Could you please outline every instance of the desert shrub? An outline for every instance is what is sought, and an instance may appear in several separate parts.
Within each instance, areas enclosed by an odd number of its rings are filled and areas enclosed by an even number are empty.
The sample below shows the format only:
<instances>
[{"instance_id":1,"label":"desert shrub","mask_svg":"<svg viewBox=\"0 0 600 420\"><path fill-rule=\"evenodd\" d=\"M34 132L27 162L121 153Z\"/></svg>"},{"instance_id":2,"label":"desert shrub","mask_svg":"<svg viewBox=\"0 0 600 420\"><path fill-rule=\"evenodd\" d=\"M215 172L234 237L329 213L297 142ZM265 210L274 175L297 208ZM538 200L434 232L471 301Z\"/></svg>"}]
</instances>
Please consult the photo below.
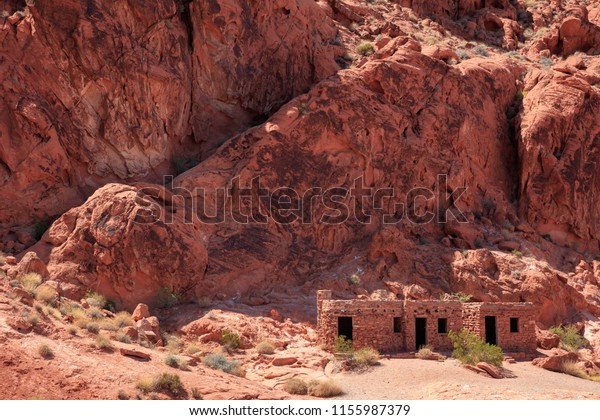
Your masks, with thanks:
<instances>
[{"instance_id":1,"label":"desert shrub","mask_svg":"<svg viewBox=\"0 0 600 420\"><path fill-rule=\"evenodd\" d=\"M477 55L485 57L489 57L489 53L486 47L482 45L478 45L473 48L473 52Z\"/></svg>"},{"instance_id":2,"label":"desert shrub","mask_svg":"<svg viewBox=\"0 0 600 420\"><path fill-rule=\"evenodd\" d=\"M88 291L85 297L86 300L90 306L98 308L105 308L103 307L107 304L107 300L105 297L98 293L93 291Z\"/></svg>"},{"instance_id":3,"label":"desert shrub","mask_svg":"<svg viewBox=\"0 0 600 420\"><path fill-rule=\"evenodd\" d=\"M94 334L98 334L98 333L100 330L99 324L93 322L89 322L86 326L87 331Z\"/></svg>"},{"instance_id":4,"label":"desert shrub","mask_svg":"<svg viewBox=\"0 0 600 420\"><path fill-rule=\"evenodd\" d=\"M176 356L172 355L168 355L164 360L165 364L171 367L176 368L179 366L180 362L178 358Z\"/></svg>"},{"instance_id":5,"label":"desert shrub","mask_svg":"<svg viewBox=\"0 0 600 420\"><path fill-rule=\"evenodd\" d=\"M354 352L353 356L350 361L351 367L356 368L362 368L379 364L380 355L378 351L371 347L364 347Z\"/></svg>"},{"instance_id":6,"label":"desert shrub","mask_svg":"<svg viewBox=\"0 0 600 420\"><path fill-rule=\"evenodd\" d=\"M190 369L187 361L185 360L179 360L178 368L183 371L189 371Z\"/></svg>"},{"instance_id":7,"label":"desert shrub","mask_svg":"<svg viewBox=\"0 0 600 420\"><path fill-rule=\"evenodd\" d=\"M561 371L566 374L584 379L588 379L589 377L585 371L577 365L577 363L572 361L568 361L563 363L561 367Z\"/></svg>"},{"instance_id":8,"label":"desert shrub","mask_svg":"<svg viewBox=\"0 0 600 420\"><path fill-rule=\"evenodd\" d=\"M28 292L34 294L37 287L42 283L42 279L40 275L36 273L28 273L19 277L19 281L23 289Z\"/></svg>"},{"instance_id":9,"label":"desert shrub","mask_svg":"<svg viewBox=\"0 0 600 420\"><path fill-rule=\"evenodd\" d=\"M179 336L168 334L164 334L163 338L166 344L167 349L170 354L175 354L180 352L181 344L181 340Z\"/></svg>"},{"instance_id":10,"label":"desert shrub","mask_svg":"<svg viewBox=\"0 0 600 420\"><path fill-rule=\"evenodd\" d=\"M6 257L4 253L0 252L0 265L3 265L5 263L5 259Z\"/></svg>"},{"instance_id":11,"label":"desert shrub","mask_svg":"<svg viewBox=\"0 0 600 420\"><path fill-rule=\"evenodd\" d=\"M132 326L135 325L135 321L133 319L131 314L125 311L122 311L117 313L113 319L113 323L114 323L116 327L121 328L128 326Z\"/></svg>"},{"instance_id":12,"label":"desert shrub","mask_svg":"<svg viewBox=\"0 0 600 420\"><path fill-rule=\"evenodd\" d=\"M79 318L75 320L74 325L82 329L87 329L88 324L90 323L89 319L85 318Z\"/></svg>"},{"instance_id":13,"label":"desert shrub","mask_svg":"<svg viewBox=\"0 0 600 420\"><path fill-rule=\"evenodd\" d=\"M334 346L334 352L339 353L351 353L353 350L353 344L352 340L348 340L345 336L341 335L340 334L335 341Z\"/></svg>"},{"instance_id":14,"label":"desert shrub","mask_svg":"<svg viewBox=\"0 0 600 420\"><path fill-rule=\"evenodd\" d=\"M77 305L66 303L62 303L59 308L62 314L70 317L74 320L87 318L86 312L82 308Z\"/></svg>"},{"instance_id":15,"label":"desert shrub","mask_svg":"<svg viewBox=\"0 0 600 420\"><path fill-rule=\"evenodd\" d=\"M360 275L356 273L354 274L352 274L348 279L348 283L351 285L356 285L360 284L361 280Z\"/></svg>"},{"instance_id":16,"label":"desert shrub","mask_svg":"<svg viewBox=\"0 0 600 420\"><path fill-rule=\"evenodd\" d=\"M209 354L202 359L203 363L207 366L214 369L220 370L227 373L233 374L237 376L244 376L243 371L240 365L240 362L236 360L231 360L227 359L224 355L220 354Z\"/></svg>"},{"instance_id":17,"label":"desert shrub","mask_svg":"<svg viewBox=\"0 0 600 420\"><path fill-rule=\"evenodd\" d=\"M106 350L104 351L112 350L113 346L111 341L109 337L103 334L100 334L96 337L95 342L95 347L101 350Z\"/></svg>"},{"instance_id":18,"label":"desert shrub","mask_svg":"<svg viewBox=\"0 0 600 420\"><path fill-rule=\"evenodd\" d=\"M85 312L88 318L96 320L103 319L104 317L104 313L99 308L95 307L91 307Z\"/></svg>"},{"instance_id":19,"label":"desert shrub","mask_svg":"<svg viewBox=\"0 0 600 420\"><path fill-rule=\"evenodd\" d=\"M153 382L152 378L146 378L148 377L144 378L141 378L136 384L136 389L140 391L145 394L150 393L153 389Z\"/></svg>"},{"instance_id":20,"label":"desert shrub","mask_svg":"<svg viewBox=\"0 0 600 420\"><path fill-rule=\"evenodd\" d=\"M465 60L470 58L470 56L469 52L463 49L459 49L455 51L460 60Z\"/></svg>"},{"instance_id":21,"label":"desert shrub","mask_svg":"<svg viewBox=\"0 0 600 420\"><path fill-rule=\"evenodd\" d=\"M542 65L542 67L546 69L550 67L554 64L552 59L548 57L541 57L539 61L540 65Z\"/></svg>"},{"instance_id":22,"label":"desert shrub","mask_svg":"<svg viewBox=\"0 0 600 420\"><path fill-rule=\"evenodd\" d=\"M44 358L49 359L54 357L54 353L53 351L49 346L45 344L41 344L38 348L38 354Z\"/></svg>"},{"instance_id":23,"label":"desert shrub","mask_svg":"<svg viewBox=\"0 0 600 420\"><path fill-rule=\"evenodd\" d=\"M73 326L70 326L67 330L69 334L74 335L78 334L77 333L77 328Z\"/></svg>"},{"instance_id":24,"label":"desert shrub","mask_svg":"<svg viewBox=\"0 0 600 420\"><path fill-rule=\"evenodd\" d=\"M293 378L288 380L284 383L283 390L288 393L294 395L306 395L308 392L308 388L305 382L297 378Z\"/></svg>"},{"instance_id":25,"label":"desert shrub","mask_svg":"<svg viewBox=\"0 0 600 420\"><path fill-rule=\"evenodd\" d=\"M309 394L316 397L324 398L328 398L340 395L343 392L341 387L331 380L325 380L309 388Z\"/></svg>"},{"instance_id":26,"label":"desert shrub","mask_svg":"<svg viewBox=\"0 0 600 420\"><path fill-rule=\"evenodd\" d=\"M501 366L504 358L501 348L487 343L473 334L462 328L457 334L455 331L450 331L448 335L452 341L454 346L454 350L452 356L465 364L476 364L480 362L485 362L495 366Z\"/></svg>"},{"instance_id":27,"label":"desert shrub","mask_svg":"<svg viewBox=\"0 0 600 420\"><path fill-rule=\"evenodd\" d=\"M414 355L418 358L424 360L444 360L445 358L444 356L434 351L433 347L428 345L426 346L421 346L420 350Z\"/></svg>"},{"instance_id":28,"label":"desert shrub","mask_svg":"<svg viewBox=\"0 0 600 420\"><path fill-rule=\"evenodd\" d=\"M228 330L224 330L222 333L221 342L227 349L234 350L240 347L241 343L241 339L238 334L232 332Z\"/></svg>"},{"instance_id":29,"label":"desert shrub","mask_svg":"<svg viewBox=\"0 0 600 420\"><path fill-rule=\"evenodd\" d=\"M212 303L211 299L209 297L205 296L203 297L201 297L198 302L198 306L201 308L205 308L210 306Z\"/></svg>"},{"instance_id":30,"label":"desert shrub","mask_svg":"<svg viewBox=\"0 0 600 420\"><path fill-rule=\"evenodd\" d=\"M203 397L199 389L195 387L194 386L191 390L191 394L193 399L198 400L203 400Z\"/></svg>"},{"instance_id":31,"label":"desert shrub","mask_svg":"<svg viewBox=\"0 0 600 420\"><path fill-rule=\"evenodd\" d=\"M571 351L576 351L580 348L587 346L588 342L583 336L581 336L574 325L567 326L567 327L561 325L559 326L552 327L548 330L553 333L559 336L560 340L560 347L566 350Z\"/></svg>"},{"instance_id":32,"label":"desert shrub","mask_svg":"<svg viewBox=\"0 0 600 420\"><path fill-rule=\"evenodd\" d=\"M125 391L123 390L119 390L117 396L118 399L121 400L129 400L130 398L129 394Z\"/></svg>"},{"instance_id":33,"label":"desert shrub","mask_svg":"<svg viewBox=\"0 0 600 420\"><path fill-rule=\"evenodd\" d=\"M433 353L434 355L433 349L429 346L421 346L421 347L417 352L415 355L417 358L425 360L429 360L433 358Z\"/></svg>"},{"instance_id":34,"label":"desert shrub","mask_svg":"<svg viewBox=\"0 0 600 420\"><path fill-rule=\"evenodd\" d=\"M33 327L34 327L39 324L39 319L38 315L32 312L32 313L27 314L26 319L27 323L28 323Z\"/></svg>"},{"instance_id":35,"label":"desert shrub","mask_svg":"<svg viewBox=\"0 0 600 420\"><path fill-rule=\"evenodd\" d=\"M172 292L167 288L161 288L157 294L156 301L156 305L158 308L165 309L171 308L177 304L179 300L179 296L176 293Z\"/></svg>"},{"instance_id":36,"label":"desert shrub","mask_svg":"<svg viewBox=\"0 0 600 420\"><path fill-rule=\"evenodd\" d=\"M191 355L195 354L201 351L202 349L197 345L191 344L193 345L188 346L185 351L186 354Z\"/></svg>"},{"instance_id":37,"label":"desert shrub","mask_svg":"<svg viewBox=\"0 0 600 420\"><path fill-rule=\"evenodd\" d=\"M119 329L117 325L111 320L105 320L98 323L101 330L110 331L118 331Z\"/></svg>"},{"instance_id":38,"label":"desert shrub","mask_svg":"<svg viewBox=\"0 0 600 420\"><path fill-rule=\"evenodd\" d=\"M150 378L143 378L138 381L135 388L145 394L153 393L154 391L167 392L177 395L183 392L184 388L180 378L177 374L162 373Z\"/></svg>"},{"instance_id":39,"label":"desert shrub","mask_svg":"<svg viewBox=\"0 0 600 420\"><path fill-rule=\"evenodd\" d=\"M367 56L372 55L375 51L374 45L370 42L366 41L363 41L357 46L356 51L359 54L363 56Z\"/></svg>"},{"instance_id":40,"label":"desert shrub","mask_svg":"<svg viewBox=\"0 0 600 420\"><path fill-rule=\"evenodd\" d=\"M516 257L519 258L523 257L523 253L522 252L517 250L513 250L512 252L511 250L511 254Z\"/></svg>"},{"instance_id":41,"label":"desert shrub","mask_svg":"<svg viewBox=\"0 0 600 420\"><path fill-rule=\"evenodd\" d=\"M42 307L42 311L45 315L53 317L58 320L62 319L62 315L59 310L51 306L47 305Z\"/></svg>"},{"instance_id":42,"label":"desert shrub","mask_svg":"<svg viewBox=\"0 0 600 420\"><path fill-rule=\"evenodd\" d=\"M265 354L269 355L274 353L275 351L275 345L267 341L262 341L256 345L256 349L259 354Z\"/></svg>"},{"instance_id":43,"label":"desert shrub","mask_svg":"<svg viewBox=\"0 0 600 420\"><path fill-rule=\"evenodd\" d=\"M122 333L118 333L115 338L116 338L116 340L123 343L130 344L132 343L131 337L130 337L127 335Z\"/></svg>"},{"instance_id":44,"label":"desert shrub","mask_svg":"<svg viewBox=\"0 0 600 420\"><path fill-rule=\"evenodd\" d=\"M175 395L177 395L184 391L184 387L178 374L165 373L161 373L153 378L152 383L152 387L154 391L158 391L169 392Z\"/></svg>"},{"instance_id":45,"label":"desert shrub","mask_svg":"<svg viewBox=\"0 0 600 420\"><path fill-rule=\"evenodd\" d=\"M48 304L53 306L57 305L57 299L56 290L50 286L45 284L42 284L36 288L34 294L35 298Z\"/></svg>"}]
</instances>

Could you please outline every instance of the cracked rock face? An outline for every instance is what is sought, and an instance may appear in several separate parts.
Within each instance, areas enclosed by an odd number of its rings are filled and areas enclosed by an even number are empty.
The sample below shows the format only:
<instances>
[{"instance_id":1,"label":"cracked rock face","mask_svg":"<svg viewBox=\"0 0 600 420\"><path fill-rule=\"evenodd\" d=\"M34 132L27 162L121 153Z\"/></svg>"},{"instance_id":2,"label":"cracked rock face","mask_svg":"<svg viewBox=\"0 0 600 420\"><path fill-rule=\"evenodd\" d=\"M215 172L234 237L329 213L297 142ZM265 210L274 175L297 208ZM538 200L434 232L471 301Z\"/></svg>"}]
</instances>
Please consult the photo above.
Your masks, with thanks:
<instances>
[{"instance_id":1,"label":"cracked rock face","mask_svg":"<svg viewBox=\"0 0 600 420\"><path fill-rule=\"evenodd\" d=\"M335 28L318 6L312 5L299 7L299 1L251 2L237 0L180 2L171 0L148 2L110 2L92 1L37 2L29 8L11 1L6 7L10 16L0 28L0 70L3 75L0 98L0 218L4 225L32 225L36 221L44 222L81 203L98 188L110 182L161 181L162 176L184 170L208 155L232 134L274 111L277 107L337 70L334 57ZM307 36L310 24L318 24L319 29Z\"/></svg>"}]
</instances>

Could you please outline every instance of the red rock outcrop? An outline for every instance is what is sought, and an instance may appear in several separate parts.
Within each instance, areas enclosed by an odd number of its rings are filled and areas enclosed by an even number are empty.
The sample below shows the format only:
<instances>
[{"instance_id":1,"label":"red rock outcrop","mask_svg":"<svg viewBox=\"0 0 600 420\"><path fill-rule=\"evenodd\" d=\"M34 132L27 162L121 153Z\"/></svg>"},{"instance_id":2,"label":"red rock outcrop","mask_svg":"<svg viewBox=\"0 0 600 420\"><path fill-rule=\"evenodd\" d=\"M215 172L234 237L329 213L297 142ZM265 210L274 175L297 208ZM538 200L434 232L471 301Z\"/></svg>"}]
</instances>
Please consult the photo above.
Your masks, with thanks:
<instances>
[{"instance_id":1,"label":"red rock outcrop","mask_svg":"<svg viewBox=\"0 0 600 420\"><path fill-rule=\"evenodd\" d=\"M0 24L0 71L3 75L0 97L0 233L19 232L19 226L42 226L67 210L80 204L99 187L111 182L160 181L162 175L183 171L206 156L231 135L263 118L292 97L306 91L317 81L334 73L338 68L334 60L336 29L333 23L317 5L305 1L249 2L237 0L214 0L139 2L93 2L34 2L20 10L13 4L7 6L10 17ZM3 238L0 248L7 252L20 252L35 241L31 236Z\"/></svg>"},{"instance_id":2,"label":"red rock outcrop","mask_svg":"<svg viewBox=\"0 0 600 420\"><path fill-rule=\"evenodd\" d=\"M182 297L201 283L207 263L207 255L204 246L204 234L183 221L170 222L164 218L166 207L183 213L182 205L169 193L155 186L144 185L130 186L109 184L92 195L83 206L72 209L59 218L36 246L39 254L49 261L49 279L59 284L61 294L78 299L89 289L96 290L132 310L139 301L155 305L158 291L165 287L170 292Z\"/></svg>"},{"instance_id":3,"label":"red rock outcrop","mask_svg":"<svg viewBox=\"0 0 600 420\"><path fill-rule=\"evenodd\" d=\"M523 111L520 117L519 143L520 179L520 215L541 233L561 244L584 250L598 251L600 235L600 217L596 203L600 189L600 180L593 169L599 159L597 144L600 134L600 120L596 111L600 106L600 90L592 86L582 73L574 77L558 72L547 73L534 71L527 76L524 89L526 93L523 103Z\"/></svg>"}]
</instances>

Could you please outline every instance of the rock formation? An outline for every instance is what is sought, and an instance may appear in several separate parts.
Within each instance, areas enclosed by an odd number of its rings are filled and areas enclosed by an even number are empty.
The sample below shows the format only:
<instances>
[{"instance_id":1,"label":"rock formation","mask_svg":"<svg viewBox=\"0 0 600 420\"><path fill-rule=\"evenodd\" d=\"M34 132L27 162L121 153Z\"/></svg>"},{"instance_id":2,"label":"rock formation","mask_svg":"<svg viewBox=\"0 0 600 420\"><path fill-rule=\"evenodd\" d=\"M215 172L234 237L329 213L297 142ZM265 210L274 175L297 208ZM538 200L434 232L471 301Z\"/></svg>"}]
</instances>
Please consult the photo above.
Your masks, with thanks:
<instances>
[{"instance_id":1,"label":"rock formation","mask_svg":"<svg viewBox=\"0 0 600 420\"><path fill-rule=\"evenodd\" d=\"M10 9L0 29L4 45L0 66L6 73L0 105L0 211L3 251L18 255L42 235L45 224L60 216L32 249L47 264L48 278L60 286L60 293L77 298L91 288L131 308L140 301L152 305L162 288L183 300L212 298L261 306L279 288L298 287L306 294L324 286L352 296L385 287L402 298L425 298L462 290L483 301L530 300L541 306L540 326L574 320L584 314L600 314L598 260L600 228L595 204L600 185L596 180L600 62L594 55L598 39L599 7L589 6L566 7L559 1L532 6L520 1L417 1L367 5L351 0L327 1L289 0L247 2L238 0L195 0L155 4L45 3ZM376 200L345 195L349 189L394 192L395 200L384 194ZM342 224L326 222L336 201L350 211ZM181 173L172 184L156 185L164 174Z\"/></svg>"}]
</instances>

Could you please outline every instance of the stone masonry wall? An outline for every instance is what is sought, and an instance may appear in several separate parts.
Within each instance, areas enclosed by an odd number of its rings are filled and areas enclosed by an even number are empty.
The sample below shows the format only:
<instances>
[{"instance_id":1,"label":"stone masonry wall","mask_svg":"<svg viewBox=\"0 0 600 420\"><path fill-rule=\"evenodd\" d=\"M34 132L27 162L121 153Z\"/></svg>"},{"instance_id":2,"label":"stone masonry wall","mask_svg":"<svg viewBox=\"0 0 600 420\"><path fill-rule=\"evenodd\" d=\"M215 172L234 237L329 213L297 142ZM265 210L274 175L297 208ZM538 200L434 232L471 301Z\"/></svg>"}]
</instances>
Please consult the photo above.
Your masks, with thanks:
<instances>
[{"instance_id":1,"label":"stone masonry wall","mask_svg":"<svg viewBox=\"0 0 600 420\"><path fill-rule=\"evenodd\" d=\"M331 291L317 291L318 318L317 323L320 340L327 350L332 351L339 332L338 321L340 317L352 317L352 337L355 348L370 346L384 353L392 353L416 350L416 318L426 318L426 344L439 351L451 351L453 347L447 333L452 330L458 331L463 327L485 340L485 316L496 316L497 343L505 352L520 352L532 354L536 351L535 322L537 312L535 306L529 303L462 303L458 301L415 301L383 300L333 300ZM446 319L446 333L440 333L437 328L440 317ZM518 332L510 332L510 318L518 318ZM399 327L399 331L395 331L395 317Z\"/></svg>"},{"instance_id":2,"label":"stone masonry wall","mask_svg":"<svg viewBox=\"0 0 600 420\"><path fill-rule=\"evenodd\" d=\"M325 300L322 304L322 312L320 318L320 339L328 350L333 350L335 340L338 335L338 317L352 317L353 335L353 342L356 349L367 346L373 347L384 353L402 352L404 348L404 337L402 333L394 333L394 317L403 318L403 301L341 300Z\"/></svg>"},{"instance_id":3,"label":"stone masonry wall","mask_svg":"<svg viewBox=\"0 0 600 420\"><path fill-rule=\"evenodd\" d=\"M448 331L453 330L458 331L463 327L462 310L462 306L460 302L456 301L406 301L404 310L405 314L405 326L406 350L411 351L419 350L416 347L416 318L426 318L426 344L433 347L435 351L452 351L453 345L447 334ZM447 329L446 333L438 333L438 319L445 318L447 321Z\"/></svg>"},{"instance_id":4,"label":"stone masonry wall","mask_svg":"<svg viewBox=\"0 0 600 420\"><path fill-rule=\"evenodd\" d=\"M485 316L492 316L496 317L496 325L497 345L502 348L504 352L520 352L532 354L536 352L535 326L535 322L537 315L537 311L534 305L527 303L468 303L464 305L465 309L465 317L470 320L465 322L465 327L477 335L481 338L485 339L486 335L485 326ZM510 318L518 318L518 332L510 332Z\"/></svg>"}]
</instances>

